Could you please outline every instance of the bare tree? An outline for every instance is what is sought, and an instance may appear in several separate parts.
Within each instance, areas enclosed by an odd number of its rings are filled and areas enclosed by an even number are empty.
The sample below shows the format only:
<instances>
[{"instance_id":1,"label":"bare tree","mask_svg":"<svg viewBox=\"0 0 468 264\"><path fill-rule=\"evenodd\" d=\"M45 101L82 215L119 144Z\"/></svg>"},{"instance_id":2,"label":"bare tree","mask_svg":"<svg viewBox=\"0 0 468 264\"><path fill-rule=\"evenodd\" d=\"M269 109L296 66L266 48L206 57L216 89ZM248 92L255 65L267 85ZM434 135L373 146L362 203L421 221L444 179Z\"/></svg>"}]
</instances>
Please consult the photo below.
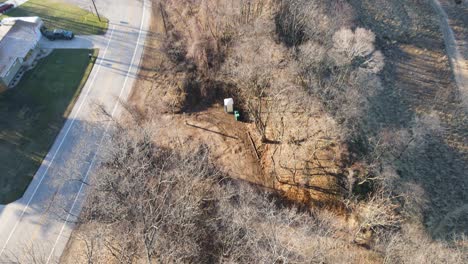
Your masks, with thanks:
<instances>
[{"instance_id":1,"label":"bare tree","mask_svg":"<svg viewBox=\"0 0 468 264\"><path fill-rule=\"evenodd\" d=\"M302 0L297 1L281 1L278 14L276 19L277 23L277 29L283 41L289 46L296 46L308 41L315 41L326 45L329 41L331 35L337 30L342 27L352 25L354 18L354 12L352 8L346 1L338 0L334 0L325 2L314 0L310 1Z\"/></svg>"},{"instance_id":2,"label":"bare tree","mask_svg":"<svg viewBox=\"0 0 468 264\"><path fill-rule=\"evenodd\" d=\"M451 246L441 241L434 241L427 235L421 227L414 224L408 224L403 227L403 232L390 235L383 247L384 253L383 263L435 263L466 263L468 260L468 254L466 250L466 238L462 237L454 241Z\"/></svg>"},{"instance_id":3,"label":"bare tree","mask_svg":"<svg viewBox=\"0 0 468 264\"><path fill-rule=\"evenodd\" d=\"M384 60L382 53L376 50L374 45L375 35L369 30L358 28L354 30L342 28L333 34L330 47L323 46L316 42L307 42L299 47L298 56L306 86L313 95L318 97L325 107L337 120L342 125L344 138L350 140L359 136L366 109L375 94L383 89L380 79L376 74L383 70Z\"/></svg>"}]
</instances>

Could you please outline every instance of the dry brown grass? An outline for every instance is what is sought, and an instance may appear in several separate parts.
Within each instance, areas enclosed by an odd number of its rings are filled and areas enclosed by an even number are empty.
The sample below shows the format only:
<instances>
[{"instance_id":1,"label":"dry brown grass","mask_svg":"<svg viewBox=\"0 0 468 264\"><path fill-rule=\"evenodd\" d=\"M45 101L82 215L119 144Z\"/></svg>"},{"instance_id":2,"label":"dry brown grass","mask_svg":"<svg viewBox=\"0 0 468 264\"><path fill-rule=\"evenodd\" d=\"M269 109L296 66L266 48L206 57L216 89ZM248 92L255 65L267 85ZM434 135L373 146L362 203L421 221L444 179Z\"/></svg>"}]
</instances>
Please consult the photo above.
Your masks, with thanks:
<instances>
[{"instance_id":1,"label":"dry brown grass","mask_svg":"<svg viewBox=\"0 0 468 264\"><path fill-rule=\"evenodd\" d=\"M224 178L213 162L207 148L196 144L196 150L181 141L177 151L158 146L161 134L161 125L150 122L132 122L127 126L122 127L112 137L102 150L101 165L91 183L91 190L80 218L79 227L75 232L66 254L62 259L62 263L86 262L91 263L144 263L148 262L179 263L193 262L204 263L307 263L318 260L324 262L344 263L365 261L371 263L382 258L375 252L369 251L349 243L347 225L332 214L315 211L303 211L294 205L283 204L275 193L265 191L245 183ZM336 254L336 249L345 247L351 249L344 254ZM174 141L181 140L175 135Z\"/></svg>"},{"instance_id":2,"label":"dry brown grass","mask_svg":"<svg viewBox=\"0 0 468 264\"><path fill-rule=\"evenodd\" d=\"M341 152L342 145L333 143L338 134L332 132L336 126L331 118L324 117L317 102L308 99L298 82L297 69L289 51L274 40L273 5L267 1L258 1L250 6L220 2L199 2L183 5L177 2L168 1L161 12L159 4L154 6L154 23L145 56L144 65L139 82L133 92L132 101L140 110L150 116L161 113L186 111L194 113L181 116L163 117L171 119L170 134L177 133L185 142L187 138L194 143L205 143L212 149L215 157L230 175L285 191L293 199L318 203L335 201L341 194L341 180L336 175L340 174L340 159L346 158L340 154L329 155L326 145L333 144L337 152ZM220 103L221 95L234 96L242 110L254 110L247 107L249 101L253 107L261 106L265 109L258 112L269 142L258 141L259 125L236 124L233 120L209 107L215 97ZM265 93L265 102L258 104L255 95L244 90L261 75L268 86L275 85ZM246 131L250 131L262 160L256 161L250 142L246 138ZM320 177L306 176L308 168L317 166L320 159ZM179 61L170 58L171 50L182 48L183 60ZM296 153L293 161L297 175L291 181L290 159L291 153ZM236 141L202 129L236 135L240 140ZM222 69L226 74L216 75L220 56L226 56ZM309 165L308 157L315 154L319 159ZM244 118L253 120L251 111L242 113ZM313 126L315 131L301 130L302 126ZM208 58L206 49L217 54ZM186 126L185 121L201 128ZM188 23L197 25L185 30ZM269 177L274 170L279 176ZM298 129L283 129L297 125ZM229 149L235 149L233 154L229 154ZM271 158L278 160L274 165ZM276 98L272 99L272 94L276 94ZM218 48L213 49L214 42ZM304 197L299 198L300 191ZM208 15L207 10L213 11ZM309 146L302 148L302 144Z\"/></svg>"},{"instance_id":3,"label":"dry brown grass","mask_svg":"<svg viewBox=\"0 0 468 264\"><path fill-rule=\"evenodd\" d=\"M178 112L183 107L185 100L184 82L187 74L182 69L178 70L177 65L172 62L169 55L165 52L165 48L167 36L165 31L163 19L164 11L160 9L160 5L155 2L152 6L152 21L150 24L150 34L148 34L141 67L138 78L135 85L136 89L133 89L130 99L143 113L149 109L154 109L154 112Z\"/></svg>"},{"instance_id":4,"label":"dry brown grass","mask_svg":"<svg viewBox=\"0 0 468 264\"><path fill-rule=\"evenodd\" d=\"M420 145L412 145L394 165L402 179L397 185L413 184L419 188L428 201L421 210L423 217L419 220L424 222L431 234L436 237L450 237L452 233L459 234L467 233L467 219L461 213L468 200L461 194L467 192L468 181L465 175L468 164L468 156L466 111L462 110L458 93L444 48L443 38L438 26L438 18L427 1L379 1L379 5L373 1L352 1L356 9L361 11L359 15L362 24L374 30L387 61L382 78L386 87L385 91L379 95L369 117L372 131L378 131L377 126L409 130L416 124L414 120L423 119L427 116L437 116L441 132L425 134L423 141L419 141Z\"/></svg>"},{"instance_id":5,"label":"dry brown grass","mask_svg":"<svg viewBox=\"0 0 468 264\"><path fill-rule=\"evenodd\" d=\"M224 185L219 181L194 179L193 170L180 165L178 188L193 190L184 194L188 201L203 201L203 220L184 225L178 220L164 228L154 248L149 248L160 261L197 261L257 263L286 262L296 263L318 261L333 263L437 263L445 260L451 263L463 263L467 261L466 241L461 237L452 244L433 241L427 233L423 222L434 235L446 238L453 231L459 234L466 230L465 182L461 176L466 165L463 118L457 110L454 86L430 10L419 1L379 1L380 9L370 1L351 1L355 12L342 0L309 2L310 11L325 17L341 10L348 15L337 21L328 16L315 32L313 23L300 29L309 34L309 39L297 39L292 45L303 44L301 48L289 47L274 24L279 6L269 1L238 2L222 1L168 1L161 7L154 4L152 32L148 39L140 79L133 92L130 108L129 123L121 133L132 135L116 150L135 153L143 132L150 132L151 145L182 157L206 158L218 173L265 188L279 190L282 198L272 205L271 196L257 195L257 188ZM322 61L301 61L297 55L326 55L328 49L336 49L333 38L336 29L355 20L358 24L372 29L376 35L376 45L386 56L386 65L381 75L385 89L363 94L370 103L358 111L356 126L363 132L367 149L359 152L344 143L349 131L319 96L307 92L301 65L316 63L318 71L328 68ZM100 235L101 243L118 246L134 263L143 262L149 251L144 249L141 228L146 223L127 219L111 225L84 223L75 233L65 262L89 257L83 247L94 238L93 230L105 230ZM133 189L152 186L147 177L161 174L163 170L139 175L137 186L127 179L117 181L119 188L139 198L123 207L133 206L143 200ZM246 122L235 122L232 116L225 114L219 104L224 96L234 96ZM186 217L200 212L198 206L185 207L175 201L168 209ZM306 214L290 204L285 206L285 199L335 209L330 211L307 208ZM139 158L132 155L127 166L124 159L119 159L118 166L131 167L141 163L146 168L151 155ZM117 261L108 248L96 256L96 263ZM135 177L136 170L110 170L108 176ZM193 155L188 152L202 146L205 155ZM357 31L343 30L344 35L358 35ZM235 195L235 207L225 195ZM252 135L256 150L252 146L246 132ZM216 241L208 252L206 243ZM165 164L174 164L175 160L168 158ZM349 105L343 104L343 114ZM207 238L201 242L193 238Z\"/></svg>"}]
</instances>

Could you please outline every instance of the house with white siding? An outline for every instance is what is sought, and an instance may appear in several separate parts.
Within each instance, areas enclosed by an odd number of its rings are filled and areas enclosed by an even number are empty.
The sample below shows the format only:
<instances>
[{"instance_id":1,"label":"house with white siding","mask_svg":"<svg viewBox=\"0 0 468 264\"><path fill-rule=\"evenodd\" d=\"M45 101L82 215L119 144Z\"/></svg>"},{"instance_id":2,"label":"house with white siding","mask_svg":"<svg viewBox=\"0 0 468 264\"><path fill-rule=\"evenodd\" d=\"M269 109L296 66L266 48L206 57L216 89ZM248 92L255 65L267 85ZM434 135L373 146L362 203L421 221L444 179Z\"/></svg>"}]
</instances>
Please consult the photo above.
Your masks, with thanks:
<instances>
[{"instance_id":1,"label":"house with white siding","mask_svg":"<svg viewBox=\"0 0 468 264\"><path fill-rule=\"evenodd\" d=\"M34 52L38 47L38 43L42 36L40 30L43 24L42 20L38 17L21 17L13 18L4 18L0 24L0 91L6 90L19 71L35 52Z\"/></svg>"}]
</instances>

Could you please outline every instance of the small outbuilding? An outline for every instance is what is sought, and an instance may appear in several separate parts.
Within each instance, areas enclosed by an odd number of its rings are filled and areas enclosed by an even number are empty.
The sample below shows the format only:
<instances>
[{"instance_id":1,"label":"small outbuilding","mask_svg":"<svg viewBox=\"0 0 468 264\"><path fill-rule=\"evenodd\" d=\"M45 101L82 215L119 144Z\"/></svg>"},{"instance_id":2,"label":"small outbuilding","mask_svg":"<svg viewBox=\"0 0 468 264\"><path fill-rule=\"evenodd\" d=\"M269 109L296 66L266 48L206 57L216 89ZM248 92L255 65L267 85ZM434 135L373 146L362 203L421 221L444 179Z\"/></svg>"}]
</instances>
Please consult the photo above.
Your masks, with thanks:
<instances>
[{"instance_id":1,"label":"small outbuilding","mask_svg":"<svg viewBox=\"0 0 468 264\"><path fill-rule=\"evenodd\" d=\"M234 111L234 100L231 98L228 98L224 99L224 111L228 113L233 113Z\"/></svg>"}]
</instances>

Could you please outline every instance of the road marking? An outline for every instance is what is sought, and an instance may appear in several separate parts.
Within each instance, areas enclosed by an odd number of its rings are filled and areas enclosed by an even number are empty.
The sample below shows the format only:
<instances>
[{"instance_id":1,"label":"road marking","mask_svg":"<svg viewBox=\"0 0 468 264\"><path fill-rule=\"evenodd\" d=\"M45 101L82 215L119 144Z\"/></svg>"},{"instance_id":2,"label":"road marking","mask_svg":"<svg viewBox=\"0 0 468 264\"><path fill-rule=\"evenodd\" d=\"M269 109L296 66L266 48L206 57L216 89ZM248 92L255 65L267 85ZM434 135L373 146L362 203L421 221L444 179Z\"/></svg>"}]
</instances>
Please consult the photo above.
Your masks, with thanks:
<instances>
[{"instance_id":1,"label":"road marking","mask_svg":"<svg viewBox=\"0 0 468 264\"><path fill-rule=\"evenodd\" d=\"M31 239L30 238L27 244L26 242L26 247L28 248L29 246L29 244L32 249L34 248L34 244L33 243L41 230L40 226L42 226L45 222L47 218L47 214L52 206L59 189L60 188L56 188L54 193L47 206L47 207L39 219L38 223L39 227L35 230L32 232ZM62 185L63 187L63 182Z\"/></svg>"},{"instance_id":2,"label":"road marking","mask_svg":"<svg viewBox=\"0 0 468 264\"><path fill-rule=\"evenodd\" d=\"M50 167L54 161L58 152L60 151L63 144L68 134L76 120L76 118L85 102L91 90L95 80L101 68L102 63L102 59L104 58L106 54L112 38L115 27L113 25L109 39L103 55L96 71L96 74L94 75L89 87L79 107L73 117L65 133L49 163L47 165L45 170L42 174L39 181L36 186L31 196L21 214L20 217L15 224L6 241L0 252L0 257L1 257L7 246L19 223L23 219L24 215L30 204L32 200L36 194L38 189L42 183Z\"/></svg>"},{"instance_id":3,"label":"road marking","mask_svg":"<svg viewBox=\"0 0 468 264\"><path fill-rule=\"evenodd\" d=\"M58 242L60 239L71 214L75 206L79 196L80 196L84 186L87 181L89 174L95 162L97 154L98 153L104 139L110 126L110 123L107 124L100 141L98 147L95 152L81 184L77 194L76 195L72 206L68 212L67 218L65 220L49 255L46 263L49 263L52 256L54 252ZM114 105L111 115L113 117L115 112L117 109L122 95L125 90L126 85L129 77L130 72L133 66L133 62L134 62L140 41L145 14L146 8L146 0L144 0L143 5L143 12L140 25L137 41L130 64L129 68L126 75L123 85L120 91L118 99Z\"/></svg>"}]
</instances>

